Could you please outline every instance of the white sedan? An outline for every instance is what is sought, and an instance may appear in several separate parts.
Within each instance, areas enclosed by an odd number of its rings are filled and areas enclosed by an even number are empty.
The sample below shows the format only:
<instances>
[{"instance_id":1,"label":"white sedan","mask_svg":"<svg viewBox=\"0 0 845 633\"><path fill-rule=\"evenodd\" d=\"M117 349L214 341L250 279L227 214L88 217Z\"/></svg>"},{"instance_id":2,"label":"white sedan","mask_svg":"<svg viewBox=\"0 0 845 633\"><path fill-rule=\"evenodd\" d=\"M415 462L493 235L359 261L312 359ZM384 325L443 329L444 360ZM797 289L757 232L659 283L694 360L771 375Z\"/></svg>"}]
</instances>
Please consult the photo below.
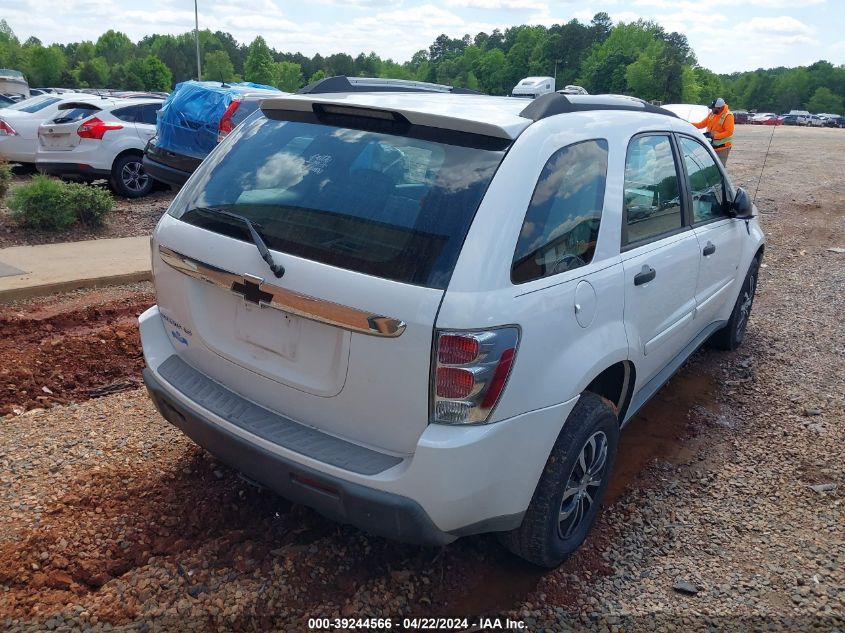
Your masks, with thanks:
<instances>
[{"instance_id":1,"label":"white sedan","mask_svg":"<svg viewBox=\"0 0 845 633\"><path fill-rule=\"evenodd\" d=\"M100 100L101 96L83 93L64 93L62 94L48 94L30 98L9 106L0 110L0 158L10 162L29 164L35 164L38 144L38 128L41 123L56 115L61 104L70 101L93 101Z\"/></svg>"}]
</instances>

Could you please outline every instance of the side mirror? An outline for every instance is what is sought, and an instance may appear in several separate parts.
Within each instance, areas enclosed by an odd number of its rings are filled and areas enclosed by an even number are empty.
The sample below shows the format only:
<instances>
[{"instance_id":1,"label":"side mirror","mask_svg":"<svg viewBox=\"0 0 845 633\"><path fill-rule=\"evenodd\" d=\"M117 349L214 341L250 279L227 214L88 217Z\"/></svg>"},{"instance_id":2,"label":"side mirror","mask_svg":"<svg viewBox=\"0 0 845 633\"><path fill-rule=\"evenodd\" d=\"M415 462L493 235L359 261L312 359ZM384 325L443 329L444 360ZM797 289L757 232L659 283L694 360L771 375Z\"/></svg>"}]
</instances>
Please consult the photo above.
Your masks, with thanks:
<instances>
[{"instance_id":1,"label":"side mirror","mask_svg":"<svg viewBox=\"0 0 845 633\"><path fill-rule=\"evenodd\" d=\"M735 217L739 219L749 219L754 217L754 206L747 192L742 187L737 187L734 198L730 205L730 213Z\"/></svg>"}]
</instances>

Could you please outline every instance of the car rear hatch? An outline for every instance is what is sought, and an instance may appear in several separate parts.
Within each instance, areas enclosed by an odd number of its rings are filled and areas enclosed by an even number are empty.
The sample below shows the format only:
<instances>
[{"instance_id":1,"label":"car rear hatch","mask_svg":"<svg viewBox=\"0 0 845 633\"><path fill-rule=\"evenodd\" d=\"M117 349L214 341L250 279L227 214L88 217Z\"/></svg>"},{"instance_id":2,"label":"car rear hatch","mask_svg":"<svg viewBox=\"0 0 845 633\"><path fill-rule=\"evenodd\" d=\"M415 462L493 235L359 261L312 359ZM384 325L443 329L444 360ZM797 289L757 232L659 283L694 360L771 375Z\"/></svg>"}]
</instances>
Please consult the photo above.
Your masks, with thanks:
<instances>
[{"instance_id":1,"label":"car rear hatch","mask_svg":"<svg viewBox=\"0 0 845 633\"><path fill-rule=\"evenodd\" d=\"M255 115L234 131L204 162L187 183L156 231L153 256L158 305L176 353L195 368L254 402L322 431L398 455L412 452L429 419L431 344L436 314L469 225L510 140L471 134L444 134L443 130L413 125L398 114L352 111L335 115L278 110ZM261 256L244 218L249 219L284 274L276 276Z\"/></svg>"},{"instance_id":2,"label":"car rear hatch","mask_svg":"<svg viewBox=\"0 0 845 633\"><path fill-rule=\"evenodd\" d=\"M92 119L101 109L97 104L89 102L68 102L60 105L58 113L51 119L40 126L38 133L40 148L51 151L71 151L80 144L86 132L81 127L88 119ZM98 131L94 130L95 136Z\"/></svg>"}]
</instances>

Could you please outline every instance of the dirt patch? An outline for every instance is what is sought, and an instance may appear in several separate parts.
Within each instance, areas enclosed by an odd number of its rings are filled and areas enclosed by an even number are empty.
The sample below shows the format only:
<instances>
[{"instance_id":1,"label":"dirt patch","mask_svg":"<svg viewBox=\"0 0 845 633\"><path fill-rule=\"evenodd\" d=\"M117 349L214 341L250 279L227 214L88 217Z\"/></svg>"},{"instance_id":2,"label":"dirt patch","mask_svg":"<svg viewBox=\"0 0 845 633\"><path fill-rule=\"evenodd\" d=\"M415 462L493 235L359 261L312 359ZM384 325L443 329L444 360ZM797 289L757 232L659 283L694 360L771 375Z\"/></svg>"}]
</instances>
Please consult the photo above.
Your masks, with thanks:
<instances>
[{"instance_id":1,"label":"dirt patch","mask_svg":"<svg viewBox=\"0 0 845 633\"><path fill-rule=\"evenodd\" d=\"M79 401L138 385L143 363L137 325L137 316L155 301L151 292L143 291L103 301L101 294L96 292L70 297L65 301L49 301L38 307L26 310L13 306L0 308L0 330L4 331L0 344L0 357L4 358L0 373L0 414L21 413L29 409Z\"/></svg>"}]
</instances>

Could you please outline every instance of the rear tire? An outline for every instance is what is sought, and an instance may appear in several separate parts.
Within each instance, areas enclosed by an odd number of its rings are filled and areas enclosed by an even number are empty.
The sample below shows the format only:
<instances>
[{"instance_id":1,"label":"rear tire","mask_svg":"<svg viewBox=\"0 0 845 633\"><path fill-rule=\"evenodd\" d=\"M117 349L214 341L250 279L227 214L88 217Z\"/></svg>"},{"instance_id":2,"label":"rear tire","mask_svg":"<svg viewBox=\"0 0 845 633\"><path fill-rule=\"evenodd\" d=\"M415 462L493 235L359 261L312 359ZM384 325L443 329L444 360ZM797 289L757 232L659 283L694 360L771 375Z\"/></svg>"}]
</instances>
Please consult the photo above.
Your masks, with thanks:
<instances>
[{"instance_id":1,"label":"rear tire","mask_svg":"<svg viewBox=\"0 0 845 633\"><path fill-rule=\"evenodd\" d=\"M114 162L110 179L110 185L117 194L129 198L136 198L146 196L153 190L154 179L146 173L142 164L142 155L133 153L121 156Z\"/></svg>"},{"instance_id":2,"label":"rear tire","mask_svg":"<svg viewBox=\"0 0 845 633\"><path fill-rule=\"evenodd\" d=\"M590 392L584 392L569 416L552 450L520 528L500 534L500 541L513 553L538 566L552 568L558 566L582 544L597 515L610 478L618 444L619 423L612 407L606 400Z\"/></svg>"},{"instance_id":3,"label":"rear tire","mask_svg":"<svg viewBox=\"0 0 845 633\"><path fill-rule=\"evenodd\" d=\"M755 294L760 263L759 258L755 257L750 266L731 315L727 324L712 335L709 342L712 347L727 351L734 351L741 345L745 337Z\"/></svg>"}]
</instances>

